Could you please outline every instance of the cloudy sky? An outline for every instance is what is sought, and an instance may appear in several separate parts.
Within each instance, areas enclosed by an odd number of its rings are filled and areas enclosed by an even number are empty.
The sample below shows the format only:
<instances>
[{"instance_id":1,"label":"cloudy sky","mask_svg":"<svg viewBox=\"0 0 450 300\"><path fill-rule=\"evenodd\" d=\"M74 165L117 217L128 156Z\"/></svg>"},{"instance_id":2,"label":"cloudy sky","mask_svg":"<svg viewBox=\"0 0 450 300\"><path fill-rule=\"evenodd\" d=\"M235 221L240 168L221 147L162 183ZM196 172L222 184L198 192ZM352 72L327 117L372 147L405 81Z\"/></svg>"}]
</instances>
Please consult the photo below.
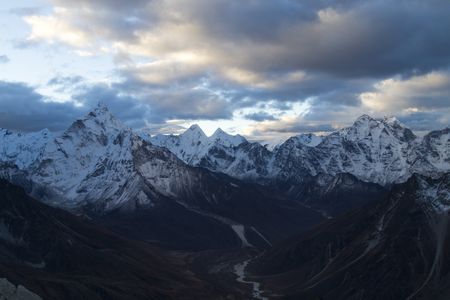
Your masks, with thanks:
<instances>
[{"instance_id":1,"label":"cloudy sky","mask_svg":"<svg viewBox=\"0 0 450 300\"><path fill-rule=\"evenodd\" d=\"M380 117L394 115L413 129L419 131L441 128L450 125L450 2L446 0L281 0L275 1L255 0L19 0L0 2L0 127L30 131L46 128L59 131L99 102L106 103L116 115L134 128L148 127L154 133L177 132L196 122L210 135L218 126L232 133L239 133L256 140L278 139L302 132L325 132L348 125L362 113Z\"/></svg>"}]
</instances>

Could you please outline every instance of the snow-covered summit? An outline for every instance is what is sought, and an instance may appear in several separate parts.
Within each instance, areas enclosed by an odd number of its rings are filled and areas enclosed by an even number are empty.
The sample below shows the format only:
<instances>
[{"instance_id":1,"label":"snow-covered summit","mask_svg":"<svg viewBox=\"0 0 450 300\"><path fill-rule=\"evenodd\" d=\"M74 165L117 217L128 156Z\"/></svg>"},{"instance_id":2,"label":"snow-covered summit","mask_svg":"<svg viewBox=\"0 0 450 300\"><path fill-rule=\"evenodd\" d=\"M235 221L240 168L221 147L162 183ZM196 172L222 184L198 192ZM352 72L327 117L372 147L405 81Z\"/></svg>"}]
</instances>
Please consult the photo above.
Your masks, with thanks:
<instances>
[{"instance_id":1,"label":"snow-covered summit","mask_svg":"<svg viewBox=\"0 0 450 300\"><path fill-rule=\"evenodd\" d=\"M203 160L212 152L217 151L218 148L233 148L247 141L241 135L231 135L218 128L212 136L208 137L198 125L193 125L180 135L157 135L148 139L152 144L169 149L173 153L185 162L192 165L198 165ZM232 150L226 149L227 152Z\"/></svg>"},{"instance_id":2,"label":"snow-covered summit","mask_svg":"<svg viewBox=\"0 0 450 300\"><path fill-rule=\"evenodd\" d=\"M406 180L410 175L408 159L415 136L412 131L396 121L383 119L376 119L367 115L363 115L356 120L352 126L339 130L325 137L319 145L305 155L310 162L311 174L320 173L332 174L345 173L349 173L364 181L378 183L383 185Z\"/></svg>"},{"instance_id":3,"label":"snow-covered summit","mask_svg":"<svg viewBox=\"0 0 450 300\"><path fill-rule=\"evenodd\" d=\"M183 134L177 137L171 136L166 138L170 142L161 143L156 137L152 142L158 145L166 147L184 161L194 166L202 166L214 171L219 171L238 178L250 178L264 182L275 180L301 181L304 176L314 176L319 173L333 175L341 173L349 173L366 182L372 182L384 185L405 181L415 172L428 174L450 170L450 156L447 136L445 132L434 132L420 141L411 130L394 117L374 118L366 114L356 119L351 126L338 130L326 136L320 137L313 134L302 134L290 138L270 151L256 143L249 144L245 139L238 135L232 136L219 129L209 138L203 137L191 140L187 143L183 142Z\"/></svg>"},{"instance_id":4,"label":"snow-covered summit","mask_svg":"<svg viewBox=\"0 0 450 300\"><path fill-rule=\"evenodd\" d=\"M323 137L315 135L314 133L304 133L294 137L298 142L302 144L307 146L314 147L318 145L322 142L323 138Z\"/></svg>"},{"instance_id":5,"label":"snow-covered summit","mask_svg":"<svg viewBox=\"0 0 450 300\"><path fill-rule=\"evenodd\" d=\"M246 139L240 135L231 135L225 132L220 128L218 128L209 139L212 143L220 144L227 147L232 147L240 145L242 143L246 142Z\"/></svg>"}]
</instances>

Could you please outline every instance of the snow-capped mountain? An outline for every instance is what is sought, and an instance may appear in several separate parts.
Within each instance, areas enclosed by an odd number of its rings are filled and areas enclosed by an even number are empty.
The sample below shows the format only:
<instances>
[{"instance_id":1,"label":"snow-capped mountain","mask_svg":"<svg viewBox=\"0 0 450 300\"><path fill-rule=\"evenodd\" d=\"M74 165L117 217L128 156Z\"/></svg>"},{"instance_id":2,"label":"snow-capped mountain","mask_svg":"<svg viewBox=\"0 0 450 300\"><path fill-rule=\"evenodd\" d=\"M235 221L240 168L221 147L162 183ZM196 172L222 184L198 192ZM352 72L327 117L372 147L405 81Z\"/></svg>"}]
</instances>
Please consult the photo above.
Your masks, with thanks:
<instances>
[{"instance_id":1,"label":"snow-capped mountain","mask_svg":"<svg viewBox=\"0 0 450 300\"><path fill-rule=\"evenodd\" d=\"M155 146L145 141L114 117L105 106L99 106L85 117L74 122L66 131L47 142L42 150L33 162L21 169L27 171L33 186L32 194L39 196L39 199L56 206L72 209L87 207L96 211L110 211L117 208L133 209L138 206L151 207L160 199L166 197L177 199L195 198L194 195L202 193L202 197L197 197L197 201L215 202L220 201L207 193L208 184L219 185L218 180L211 179L212 175L199 169L188 166L165 148ZM191 130L184 141L198 140L201 132Z\"/></svg>"},{"instance_id":2,"label":"snow-capped mountain","mask_svg":"<svg viewBox=\"0 0 450 300\"><path fill-rule=\"evenodd\" d=\"M307 177L322 174L334 176L343 173L352 174L362 181L386 185L405 181L414 173L430 175L444 172L450 170L449 129L431 132L422 139L417 138L413 132L395 118L376 119L364 114L356 120L352 126L337 131L323 137L307 134L292 137L271 151L257 143L250 143L241 138L232 144L213 142L203 134L198 126L191 128L185 133L179 136L166 136L164 141L171 141L162 143L160 135L151 139L153 143L167 148L186 162L194 166L200 166L238 178L264 183L281 182L301 183ZM193 135L192 131L201 133ZM220 131L221 135L229 136Z\"/></svg>"},{"instance_id":3,"label":"snow-capped mountain","mask_svg":"<svg viewBox=\"0 0 450 300\"><path fill-rule=\"evenodd\" d=\"M82 119L77 120L63 133L52 138L46 131L34 134L16 134L17 139L8 145L17 151L10 150L3 144L5 155L0 156L3 162L15 163L19 170L26 172L33 187L32 195L37 195L39 199L54 205L72 209L84 206L92 206L96 209L108 211L118 207L140 205L145 206L152 205L152 199L158 199L157 195L174 195L181 192L176 188L186 182L179 178L194 178L193 174L184 174L192 170L165 148L154 147L143 140L113 116L105 106L99 106ZM11 140L11 135L5 134L3 138L6 142Z\"/></svg>"},{"instance_id":4,"label":"snow-capped mountain","mask_svg":"<svg viewBox=\"0 0 450 300\"><path fill-rule=\"evenodd\" d=\"M230 135L219 129L208 138L198 125L194 125L180 135L139 135L149 143L169 150L184 162L192 166L204 167L212 171L224 173L233 177L263 183L283 182L300 183L307 177L322 174L334 176L343 173L348 173L363 181L386 185L405 181L414 173L424 174L430 176L450 170L450 129L430 132L421 139L417 138L414 133L395 118L374 119L367 115L363 115L356 120L352 126L337 131L323 137L307 134L291 137L272 151L258 143L251 143L239 135ZM99 107L85 118L77 121L61 135L54 137L46 130L36 133L15 133L5 130L0 131L0 162L14 164L21 169L35 168L34 181L45 187L51 186L71 201L84 193L83 199L97 198L100 190L105 199L113 197L125 186L132 183L136 170L133 159L133 152L143 140L131 130L112 117L105 107ZM105 192L102 185L92 187L92 180L86 179L94 178L117 182L116 186ZM69 175L62 171L68 169L72 170ZM162 189L166 195L167 190Z\"/></svg>"},{"instance_id":5,"label":"snow-capped mountain","mask_svg":"<svg viewBox=\"0 0 450 300\"><path fill-rule=\"evenodd\" d=\"M16 154L13 150L0 159L0 176L24 187L32 196L48 204L88 215L137 238L157 240L171 247L191 247L197 249L203 247L228 247L241 244L241 236L245 238L245 243L268 245L265 240L274 241L293 233L301 231L322 219L321 215L296 203L288 203L267 189L234 179L228 176L188 165L167 149L147 142L114 117L105 106L99 106L83 118L75 121L66 131L51 138L46 136L39 144L29 138L30 145L19 140ZM209 151L213 149L232 149L244 138L231 136L219 131L206 141L210 146ZM27 149L36 144L38 150L26 163L16 164L14 159L20 157L21 149ZM193 146L192 142L202 138L201 132L193 127L182 141ZM255 209L262 213L254 216L249 213ZM252 145L245 141L241 144ZM217 234L211 235L211 230Z\"/></svg>"},{"instance_id":6,"label":"snow-capped mountain","mask_svg":"<svg viewBox=\"0 0 450 300\"><path fill-rule=\"evenodd\" d=\"M216 130L212 136L208 137L206 135L198 125L193 125L183 133L179 135L157 135L146 139L153 144L158 146L167 148L185 162L191 165L199 165L202 160L210 158L219 152L221 153L216 157L219 159L225 159L227 155L231 155L234 147L246 142L246 139L239 135L229 135L219 128Z\"/></svg>"},{"instance_id":7,"label":"snow-capped mountain","mask_svg":"<svg viewBox=\"0 0 450 300\"><path fill-rule=\"evenodd\" d=\"M27 133L15 132L5 129L0 129L0 161L4 163L10 163L22 168L27 168L41 155L46 145L53 137L52 133L45 129L38 132Z\"/></svg>"},{"instance_id":8,"label":"snow-capped mountain","mask_svg":"<svg viewBox=\"0 0 450 300\"><path fill-rule=\"evenodd\" d=\"M178 157L185 162L193 166L199 166L240 178L244 178L253 177L253 173L257 172L260 164L265 165L267 162L259 160L264 160L262 152L269 152L258 143L250 143L243 137L239 135L232 135L228 134L219 128L208 138L198 125L193 125L183 133L179 135L157 135L146 139L154 145L167 148ZM245 171L250 169L250 173Z\"/></svg>"},{"instance_id":9,"label":"snow-capped mountain","mask_svg":"<svg viewBox=\"0 0 450 300\"><path fill-rule=\"evenodd\" d=\"M425 174L431 176L442 173L450 170L450 128L445 128L445 129L433 131L425 135L421 141L417 145L414 149L410 158L413 170L417 173Z\"/></svg>"},{"instance_id":10,"label":"snow-capped mountain","mask_svg":"<svg viewBox=\"0 0 450 300\"><path fill-rule=\"evenodd\" d=\"M276 155L275 166L280 172L283 178L291 178L296 176L296 169L315 175L319 173L334 175L341 173L349 173L364 181L376 183L383 185L406 180L411 175L408 161L416 136L399 122L392 118L379 120L363 115L356 120L353 125L335 132L323 138L322 142L314 148L300 145L289 140L278 148Z\"/></svg>"},{"instance_id":11,"label":"snow-capped mountain","mask_svg":"<svg viewBox=\"0 0 450 300\"><path fill-rule=\"evenodd\" d=\"M193 125L181 135L157 135L153 137L149 137L146 139L153 144L158 146L167 148L168 149L182 160L187 163L192 165L198 162L201 156L205 154L205 149L209 146L210 142L208 138L202 130L198 125Z\"/></svg>"}]
</instances>

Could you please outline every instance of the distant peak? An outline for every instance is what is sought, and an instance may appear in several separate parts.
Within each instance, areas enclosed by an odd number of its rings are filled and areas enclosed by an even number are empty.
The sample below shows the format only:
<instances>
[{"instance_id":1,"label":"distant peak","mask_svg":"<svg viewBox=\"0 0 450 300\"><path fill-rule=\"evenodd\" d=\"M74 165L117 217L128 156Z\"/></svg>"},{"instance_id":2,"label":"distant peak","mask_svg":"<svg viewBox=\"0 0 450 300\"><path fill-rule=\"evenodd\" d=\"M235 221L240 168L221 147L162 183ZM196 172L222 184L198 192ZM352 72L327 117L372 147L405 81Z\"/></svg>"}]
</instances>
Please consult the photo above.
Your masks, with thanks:
<instances>
[{"instance_id":1,"label":"distant peak","mask_svg":"<svg viewBox=\"0 0 450 300\"><path fill-rule=\"evenodd\" d=\"M72 123L68 130L70 131L77 130L84 128L89 128L94 131L103 130L103 131L111 129L112 130L116 130L129 129L109 111L108 107L102 103L99 103L96 107L91 110L88 114Z\"/></svg>"},{"instance_id":2,"label":"distant peak","mask_svg":"<svg viewBox=\"0 0 450 300\"><path fill-rule=\"evenodd\" d=\"M203 138L204 136L206 139L206 135L203 131L199 125L195 124L191 125L182 135L185 136L189 135L196 134Z\"/></svg>"},{"instance_id":3,"label":"distant peak","mask_svg":"<svg viewBox=\"0 0 450 300\"><path fill-rule=\"evenodd\" d=\"M388 117L384 117L383 122L388 125L393 126L402 127L406 128L408 127L401 122L396 117L392 116Z\"/></svg>"},{"instance_id":4,"label":"distant peak","mask_svg":"<svg viewBox=\"0 0 450 300\"><path fill-rule=\"evenodd\" d=\"M362 115L356 119L355 123L361 122L365 122L374 120L375 119L370 116L366 114L364 114Z\"/></svg>"},{"instance_id":5,"label":"distant peak","mask_svg":"<svg viewBox=\"0 0 450 300\"><path fill-rule=\"evenodd\" d=\"M213 135L209 138L216 143L219 143L224 145L225 146L236 146L246 141L246 139L240 135L239 134L233 135L229 134L221 129L222 128L217 128Z\"/></svg>"},{"instance_id":6,"label":"distant peak","mask_svg":"<svg viewBox=\"0 0 450 300\"><path fill-rule=\"evenodd\" d=\"M92 116L94 117L108 114L111 115L111 113L108 108L103 102L99 102L95 108L87 115Z\"/></svg>"},{"instance_id":7,"label":"distant peak","mask_svg":"<svg viewBox=\"0 0 450 300\"><path fill-rule=\"evenodd\" d=\"M386 116L385 118L384 116L384 121L387 123L399 123L399 120L394 116Z\"/></svg>"},{"instance_id":8,"label":"distant peak","mask_svg":"<svg viewBox=\"0 0 450 300\"><path fill-rule=\"evenodd\" d=\"M217 128L215 132L214 131L213 136L223 135L224 134L229 135L225 132L219 127L220 128Z\"/></svg>"},{"instance_id":9,"label":"distant peak","mask_svg":"<svg viewBox=\"0 0 450 300\"><path fill-rule=\"evenodd\" d=\"M192 125L187 129L193 131L197 131L201 130L202 132L202 130L198 124L194 124Z\"/></svg>"}]
</instances>

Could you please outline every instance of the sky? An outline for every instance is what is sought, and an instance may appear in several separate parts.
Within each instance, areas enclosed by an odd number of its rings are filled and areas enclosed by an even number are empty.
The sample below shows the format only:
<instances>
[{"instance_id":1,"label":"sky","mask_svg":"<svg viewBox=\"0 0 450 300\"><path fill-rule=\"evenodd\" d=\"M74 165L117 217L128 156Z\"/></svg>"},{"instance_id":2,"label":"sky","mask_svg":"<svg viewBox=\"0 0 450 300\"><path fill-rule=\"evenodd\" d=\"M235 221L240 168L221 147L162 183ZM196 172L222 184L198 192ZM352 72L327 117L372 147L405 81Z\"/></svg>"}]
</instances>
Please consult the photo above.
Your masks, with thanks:
<instances>
[{"instance_id":1,"label":"sky","mask_svg":"<svg viewBox=\"0 0 450 300\"><path fill-rule=\"evenodd\" d=\"M198 124L210 135L219 127L231 133L239 133L255 141L274 141L305 132L325 133L350 125L359 115L368 114L374 117L395 116L414 131L427 131L449 126L450 117L450 2L446 0L273 0L127 0L20 0L0 2L0 127L28 131L46 128L57 131L65 128L100 102L106 104L117 117L133 128L147 130L152 133L179 133L192 124Z\"/></svg>"}]
</instances>

